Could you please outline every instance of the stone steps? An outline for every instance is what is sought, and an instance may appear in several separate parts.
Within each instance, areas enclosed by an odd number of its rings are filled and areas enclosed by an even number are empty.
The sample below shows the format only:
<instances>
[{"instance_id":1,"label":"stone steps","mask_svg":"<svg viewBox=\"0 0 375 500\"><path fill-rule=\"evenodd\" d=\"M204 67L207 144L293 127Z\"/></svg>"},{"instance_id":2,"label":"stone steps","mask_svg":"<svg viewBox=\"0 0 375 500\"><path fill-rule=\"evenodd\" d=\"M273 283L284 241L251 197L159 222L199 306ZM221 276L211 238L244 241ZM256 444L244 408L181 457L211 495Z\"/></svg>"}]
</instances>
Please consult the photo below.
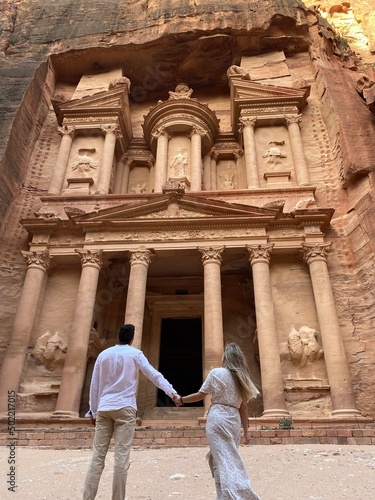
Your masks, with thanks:
<instances>
[{"instance_id":1,"label":"stone steps","mask_svg":"<svg viewBox=\"0 0 375 500\"><path fill-rule=\"evenodd\" d=\"M305 444L370 445L375 444L375 424L371 419L359 422L342 421L330 419L321 419L321 421L293 421L294 429L281 429L274 426L275 422L250 419L250 430L252 445L293 444ZM91 448L94 430L89 424L87 419L70 419L60 420L23 418L17 421L16 430L12 436L7 430L7 418L0 418L0 446L5 446L13 442L18 446L29 446L59 449L63 448L74 449L80 449ZM145 448L207 446L207 441L205 434L204 417L199 424L194 420L167 421L163 420L148 420L140 421L136 429L133 446Z\"/></svg>"}]
</instances>

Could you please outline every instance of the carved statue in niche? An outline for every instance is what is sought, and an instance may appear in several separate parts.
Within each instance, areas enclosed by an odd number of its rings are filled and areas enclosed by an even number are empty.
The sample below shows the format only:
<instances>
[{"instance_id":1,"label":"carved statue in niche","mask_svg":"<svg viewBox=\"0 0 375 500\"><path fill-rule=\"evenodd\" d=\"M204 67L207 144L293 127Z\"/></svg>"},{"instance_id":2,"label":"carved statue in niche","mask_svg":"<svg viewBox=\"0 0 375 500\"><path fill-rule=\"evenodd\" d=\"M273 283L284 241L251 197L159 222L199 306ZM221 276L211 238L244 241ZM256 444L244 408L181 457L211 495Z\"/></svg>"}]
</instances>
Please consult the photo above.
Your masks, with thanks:
<instances>
[{"instance_id":1,"label":"carved statue in niche","mask_svg":"<svg viewBox=\"0 0 375 500\"><path fill-rule=\"evenodd\" d=\"M80 149L78 151L78 160L72 164L72 170L77 172L80 176L89 177L92 170L95 170L97 167L97 163L86 153L92 153L96 151L96 148L86 150Z\"/></svg>"},{"instance_id":2,"label":"carved statue in niche","mask_svg":"<svg viewBox=\"0 0 375 500\"><path fill-rule=\"evenodd\" d=\"M187 174L188 160L186 148L179 148L178 152L174 158L171 163L171 167L173 168L174 172L174 178L185 177Z\"/></svg>"},{"instance_id":3,"label":"carved statue in niche","mask_svg":"<svg viewBox=\"0 0 375 500\"><path fill-rule=\"evenodd\" d=\"M271 165L272 169L276 167L277 165L281 164L283 160L282 159L287 157L287 155L283 152L281 150L277 145L283 145L284 141L272 141L268 144L274 144L276 145L270 147L262 156L263 158L267 158L266 162Z\"/></svg>"},{"instance_id":4,"label":"carved statue in niche","mask_svg":"<svg viewBox=\"0 0 375 500\"><path fill-rule=\"evenodd\" d=\"M68 340L67 336L61 332L55 331L57 332L47 332L37 339L32 354L35 358L38 364L42 364L52 371L63 366L67 350Z\"/></svg>"},{"instance_id":5,"label":"carved statue in niche","mask_svg":"<svg viewBox=\"0 0 375 500\"><path fill-rule=\"evenodd\" d=\"M193 92L191 88L190 89L186 83L181 82L175 87L175 91L169 91L169 99L190 99Z\"/></svg>"},{"instance_id":6,"label":"carved statue in niche","mask_svg":"<svg viewBox=\"0 0 375 500\"><path fill-rule=\"evenodd\" d=\"M317 334L316 330L303 325L298 332L293 325L288 337L288 347L291 360L295 366L303 368L309 363L314 363L323 357L323 351L320 347L317 340Z\"/></svg>"}]
</instances>

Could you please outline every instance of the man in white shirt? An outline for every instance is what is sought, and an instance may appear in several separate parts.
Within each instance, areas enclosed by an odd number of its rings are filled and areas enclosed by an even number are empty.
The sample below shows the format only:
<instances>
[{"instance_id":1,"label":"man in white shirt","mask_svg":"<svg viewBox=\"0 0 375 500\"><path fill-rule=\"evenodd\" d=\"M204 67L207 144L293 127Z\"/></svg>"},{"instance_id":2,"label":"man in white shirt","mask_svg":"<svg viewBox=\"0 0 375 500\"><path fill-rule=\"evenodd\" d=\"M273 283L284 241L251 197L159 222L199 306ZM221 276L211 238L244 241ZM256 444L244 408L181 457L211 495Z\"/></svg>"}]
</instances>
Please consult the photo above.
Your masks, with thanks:
<instances>
[{"instance_id":1,"label":"man in white shirt","mask_svg":"<svg viewBox=\"0 0 375 500\"><path fill-rule=\"evenodd\" d=\"M112 500L125 500L127 473L129 466L130 452L135 431L137 410L136 395L138 376L139 370L160 389L161 389L176 402L180 401L179 396L170 383L165 379L161 373L155 370L141 351L131 346L134 336L135 327L131 324L126 324L121 327L118 333L118 344L103 351L99 354L95 364L90 387L90 413L91 422L95 427L95 435L93 445L93 455L86 478L83 495L83 500L93 500L97 492L101 475L104 467L106 455L113 435L115 444L115 454L112 493Z\"/></svg>"}]
</instances>

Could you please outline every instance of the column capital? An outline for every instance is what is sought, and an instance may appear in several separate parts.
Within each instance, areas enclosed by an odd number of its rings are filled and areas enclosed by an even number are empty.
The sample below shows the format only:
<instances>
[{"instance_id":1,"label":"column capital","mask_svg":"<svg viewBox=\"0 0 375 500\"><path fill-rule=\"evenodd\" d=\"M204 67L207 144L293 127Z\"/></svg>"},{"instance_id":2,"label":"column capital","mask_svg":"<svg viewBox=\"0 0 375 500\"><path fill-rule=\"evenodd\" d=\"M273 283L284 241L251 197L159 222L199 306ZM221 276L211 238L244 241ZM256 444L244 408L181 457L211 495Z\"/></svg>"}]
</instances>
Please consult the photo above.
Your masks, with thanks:
<instances>
[{"instance_id":1,"label":"column capital","mask_svg":"<svg viewBox=\"0 0 375 500\"><path fill-rule=\"evenodd\" d=\"M213 149L210 151L210 155L213 160L217 161L220 155L220 154L217 150Z\"/></svg>"},{"instance_id":2,"label":"column capital","mask_svg":"<svg viewBox=\"0 0 375 500\"><path fill-rule=\"evenodd\" d=\"M285 122L287 125L288 126L294 123L297 123L299 126L302 121L302 115L298 114L300 115L290 116L285 115L284 118Z\"/></svg>"},{"instance_id":3,"label":"column capital","mask_svg":"<svg viewBox=\"0 0 375 500\"><path fill-rule=\"evenodd\" d=\"M233 156L234 156L236 160L242 157L243 157L244 153L245 152L241 149L238 149L233 151Z\"/></svg>"},{"instance_id":4,"label":"column capital","mask_svg":"<svg viewBox=\"0 0 375 500\"><path fill-rule=\"evenodd\" d=\"M101 131L106 135L110 133L116 135L116 138L119 131L118 126L114 124L106 124L100 126Z\"/></svg>"},{"instance_id":5,"label":"column capital","mask_svg":"<svg viewBox=\"0 0 375 500\"><path fill-rule=\"evenodd\" d=\"M162 126L152 131L151 136L156 139L157 139L161 136L167 137L168 141L171 137L164 126Z\"/></svg>"},{"instance_id":6,"label":"column capital","mask_svg":"<svg viewBox=\"0 0 375 500\"><path fill-rule=\"evenodd\" d=\"M82 268L85 267L93 267L99 270L100 270L103 264L103 260L102 256L103 252L102 250L93 250L95 251L87 250L75 249L75 251L81 258L81 262Z\"/></svg>"},{"instance_id":7,"label":"column capital","mask_svg":"<svg viewBox=\"0 0 375 500\"><path fill-rule=\"evenodd\" d=\"M239 132L241 133L246 126L250 127L254 129L256 125L257 119L256 117L240 117L239 120Z\"/></svg>"},{"instance_id":8,"label":"column capital","mask_svg":"<svg viewBox=\"0 0 375 500\"><path fill-rule=\"evenodd\" d=\"M41 270L45 272L48 270L50 263L50 256L48 250L45 250L41 252L31 251L21 251L22 255L26 261L28 269L32 268Z\"/></svg>"},{"instance_id":9,"label":"column capital","mask_svg":"<svg viewBox=\"0 0 375 500\"><path fill-rule=\"evenodd\" d=\"M201 127L197 125L193 125L192 128L190 135L190 137L194 135L198 135L202 137L202 136L206 135L206 131Z\"/></svg>"},{"instance_id":10,"label":"column capital","mask_svg":"<svg viewBox=\"0 0 375 500\"><path fill-rule=\"evenodd\" d=\"M64 125L59 127L58 128L58 134L62 136L69 136L72 138L74 137L75 131L75 127L73 126Z\"/></svg>"},{"instance_id":11,"label":"column capital","mask_svg":"<svg viewBox=\"0 0 375 500\"><path fill-rule=\"evenodd\" d=\"M328 243L318 244L312 244L302 243L302 251L305 262L309 265L313 262L318 261L322 261L326 262L328 253L331 250L332 242Z\"/></svg>"},{"instance_id":12,"label":"column capital","mask_svg":"<svg viewBox=\"0 0 375 500\"><path fill-rule=\"evenodd\" d=\"M203 265L205 265L209 263L216 263L220 264L222 260L222 255L221 255L225 248L225 246L220 246L222 247L197 247L197 249L201 252L202 256L202 261Z\"/></svg>"},{"instance_id":13,"label":"column capital","mask_svg":"<svg viewBox=\"0 0 375 500\"><path fill-rule=\"evenodd\" d=\"M151 262L151 258L152 258L154 252L151 250L145 248L141 248L134 251L130 251L130 265L132 266L136 264L140 264L146 266L144 267L148 267Z\"/></svg>"},{"instance_id":14,"label":"column capital","mask_svg":"<svg viewBox=\"0 0 375 500\"><path fill-rule=\"evenodd\" d=\"M273 250L274 244L264 245L246 245L246 249L248 250L249 254L249 258L251 265L253 265L260 262L264 263L269 264L272 250Z\"/></svg>"}]
</instances>

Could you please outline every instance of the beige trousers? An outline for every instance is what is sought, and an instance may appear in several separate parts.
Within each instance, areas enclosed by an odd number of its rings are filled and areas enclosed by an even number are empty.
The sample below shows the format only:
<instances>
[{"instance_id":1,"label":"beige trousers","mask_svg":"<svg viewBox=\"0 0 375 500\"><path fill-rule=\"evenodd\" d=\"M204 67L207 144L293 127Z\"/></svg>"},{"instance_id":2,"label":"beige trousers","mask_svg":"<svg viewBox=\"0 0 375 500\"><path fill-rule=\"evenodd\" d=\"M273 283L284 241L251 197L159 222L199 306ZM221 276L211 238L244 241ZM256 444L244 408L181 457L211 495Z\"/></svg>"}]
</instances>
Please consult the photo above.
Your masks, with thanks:
<instances>
[{"instance_id":1,"label":"beige trousers","mask_svg":"<svg viewBox=\"0 0 375 500\"><path fill-rule=\"evenodd\" d=\"M126 489L127 473L129 466L130 452L133 440L136 423L136 410L131 407L125 407L117 410L105 411L97 412L92 460L85 481L83 496L83 500L94 500L97 492L101 475L104 468L106 455L113 435L115 447L112 493L112 500L125 500Z\"/></svg>"}]
</instances>

